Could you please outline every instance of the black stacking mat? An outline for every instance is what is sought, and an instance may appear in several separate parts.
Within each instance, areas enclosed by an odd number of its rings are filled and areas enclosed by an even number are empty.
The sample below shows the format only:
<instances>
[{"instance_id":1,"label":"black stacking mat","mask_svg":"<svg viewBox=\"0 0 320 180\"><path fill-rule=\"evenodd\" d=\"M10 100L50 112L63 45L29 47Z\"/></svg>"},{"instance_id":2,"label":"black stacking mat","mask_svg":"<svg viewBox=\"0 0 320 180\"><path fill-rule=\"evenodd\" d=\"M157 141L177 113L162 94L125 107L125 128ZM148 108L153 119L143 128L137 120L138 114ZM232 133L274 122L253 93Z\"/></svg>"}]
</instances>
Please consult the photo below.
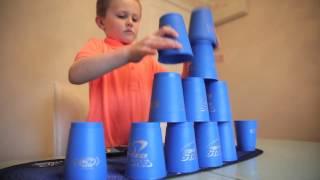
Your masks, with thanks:
<instances>
[{"instance_id":1,"label":"black stacking mat","mask_svg":"<svg viewBox=\"0 0 320 180\"><path fill-rule=\"evenodd\" d=\"M39 161L26 163L13 166L6 168L0 170L0 180L64 180L64 159L53 159L51 160ZM119 152L115 153L107 153L108 161L108 179L118 179L116 180L126 179L125 175L126 161L126 152ZM225 163L221 167L202 169L198 171L198 172L216 169L223 167L241 162L255 157L263 153L263 151L259 149L255 149L257 150L251 152L247 152L237 151L238 156L238 160L236 161ZM177 175L173 174L169 174L168 177L173 177L181 175L186 175L182 174Z\"/></svg>"}]
</instances>

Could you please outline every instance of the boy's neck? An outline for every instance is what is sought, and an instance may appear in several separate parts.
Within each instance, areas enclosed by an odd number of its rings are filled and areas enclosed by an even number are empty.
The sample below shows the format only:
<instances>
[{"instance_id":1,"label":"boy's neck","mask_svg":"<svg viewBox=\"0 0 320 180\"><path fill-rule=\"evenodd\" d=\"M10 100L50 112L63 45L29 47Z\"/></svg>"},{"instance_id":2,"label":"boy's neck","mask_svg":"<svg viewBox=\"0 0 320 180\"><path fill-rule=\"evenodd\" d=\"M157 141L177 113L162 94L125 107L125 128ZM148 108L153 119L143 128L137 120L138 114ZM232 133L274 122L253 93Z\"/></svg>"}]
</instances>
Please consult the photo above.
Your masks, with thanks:
<instances>
[{"instance_id":1,"label":"boy's neck","mask_svg":"<svg viewBox=\"0 0 320 180\"><path fill-rule=\"evenodd\" d=\"M123 46L126 45L121 42L121 41L107 37L106 36L105 41L106 43L111 45L114 46Z\"/></svg>"}]
</instances>

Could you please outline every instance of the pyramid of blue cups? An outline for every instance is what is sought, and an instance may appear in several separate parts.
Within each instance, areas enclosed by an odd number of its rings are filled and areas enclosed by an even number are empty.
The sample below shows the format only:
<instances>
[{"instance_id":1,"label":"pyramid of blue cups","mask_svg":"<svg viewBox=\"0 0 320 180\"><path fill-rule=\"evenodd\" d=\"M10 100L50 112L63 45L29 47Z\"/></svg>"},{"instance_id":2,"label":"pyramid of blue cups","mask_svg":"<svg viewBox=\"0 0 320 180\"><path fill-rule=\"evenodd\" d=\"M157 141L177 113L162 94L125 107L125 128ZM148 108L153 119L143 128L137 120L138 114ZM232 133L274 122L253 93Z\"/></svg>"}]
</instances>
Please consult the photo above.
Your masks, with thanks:
<instances>
[{"instance_id":1,"label":"pyramid of blue cups","mask_svg":"<svg viewBox=\"0 0 320 180\"><path fill-rule=\"evenodd\" d=\"M228 87L226 82L218 79L214 53L214 49L217 45L217 39L214 28L214 22L212 13L209 8L203 7L192 10L189 29L188 33L182 16L178 13L171 13L165 14L160 18L159 27L165 26L169 26L175 29L180 35L175 39L182 44L182 49L159 50L159 62L166 64L186 63L188 66L188 75L182 79L180 74L173 72L163 72L155 74L154 78L149 117L149 122L133 123L132 126L127 156L128 160L126 175L130 178L135 179L157 179L165 177L171 174L177 174L190 173L209 168L220 167L225 163L237 160L237 153L234 138L232 116L228 91ZM161 135L160 122L167 123L164 145Z\"/></svg>"}]
</instances>

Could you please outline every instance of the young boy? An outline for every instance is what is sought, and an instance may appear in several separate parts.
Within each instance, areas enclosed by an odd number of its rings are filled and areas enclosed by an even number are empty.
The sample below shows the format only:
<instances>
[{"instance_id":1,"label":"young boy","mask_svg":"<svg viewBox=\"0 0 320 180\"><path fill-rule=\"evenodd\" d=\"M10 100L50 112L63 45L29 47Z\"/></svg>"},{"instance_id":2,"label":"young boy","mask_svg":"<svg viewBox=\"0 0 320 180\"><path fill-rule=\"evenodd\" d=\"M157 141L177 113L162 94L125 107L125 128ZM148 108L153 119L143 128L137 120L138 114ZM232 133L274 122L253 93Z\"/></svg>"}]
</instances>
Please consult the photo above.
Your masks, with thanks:
<instances>
[{"instance_id":1,"label":"young boy","mask_svg":"<svg viewBox=\"0 0 320 180\"><path fill-rule=\"evenodd\" d=\"M104 124L106 146L110 148L128 145L131 122L142 121L148 120L149 108L151 96L153 77L155 73L165 71L152 56L156 54L158 49L175 48L181 48L181 45L177 42L164 36L175 37L179 35L171 27L164 27L152 34L139 41L135 42L139 28L141 16L141 5L139 0L97 0L97 10L96 23L100 29L104 31L106 38L102 40L98 39L91 39L77 54L74 62L69 70L69 81L74 84L81 84L89 82L90 104L89 108L88 121L102 121Z\"/></svg>"}]
</instances>

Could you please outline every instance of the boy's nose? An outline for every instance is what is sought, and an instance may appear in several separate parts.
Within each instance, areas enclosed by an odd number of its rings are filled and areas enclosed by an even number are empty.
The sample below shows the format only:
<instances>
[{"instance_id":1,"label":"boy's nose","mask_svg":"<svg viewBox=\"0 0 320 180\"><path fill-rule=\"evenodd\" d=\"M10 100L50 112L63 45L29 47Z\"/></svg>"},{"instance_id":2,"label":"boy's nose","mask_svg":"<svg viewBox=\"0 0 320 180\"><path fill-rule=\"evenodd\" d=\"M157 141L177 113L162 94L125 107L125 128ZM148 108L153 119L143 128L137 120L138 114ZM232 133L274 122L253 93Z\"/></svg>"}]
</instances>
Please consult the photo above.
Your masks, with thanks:
<instances>
[{"instance_id":1,"label":"boy's nose","mask_svg":"<svg viewBox=\"0 0 320 180\"><path fill-rule=\"evenodd\" d=\"M130 27L134 26L133 25L133 21L130 19L129 18L126 22L126 25Z\"/></svg>"}]
</instances>

